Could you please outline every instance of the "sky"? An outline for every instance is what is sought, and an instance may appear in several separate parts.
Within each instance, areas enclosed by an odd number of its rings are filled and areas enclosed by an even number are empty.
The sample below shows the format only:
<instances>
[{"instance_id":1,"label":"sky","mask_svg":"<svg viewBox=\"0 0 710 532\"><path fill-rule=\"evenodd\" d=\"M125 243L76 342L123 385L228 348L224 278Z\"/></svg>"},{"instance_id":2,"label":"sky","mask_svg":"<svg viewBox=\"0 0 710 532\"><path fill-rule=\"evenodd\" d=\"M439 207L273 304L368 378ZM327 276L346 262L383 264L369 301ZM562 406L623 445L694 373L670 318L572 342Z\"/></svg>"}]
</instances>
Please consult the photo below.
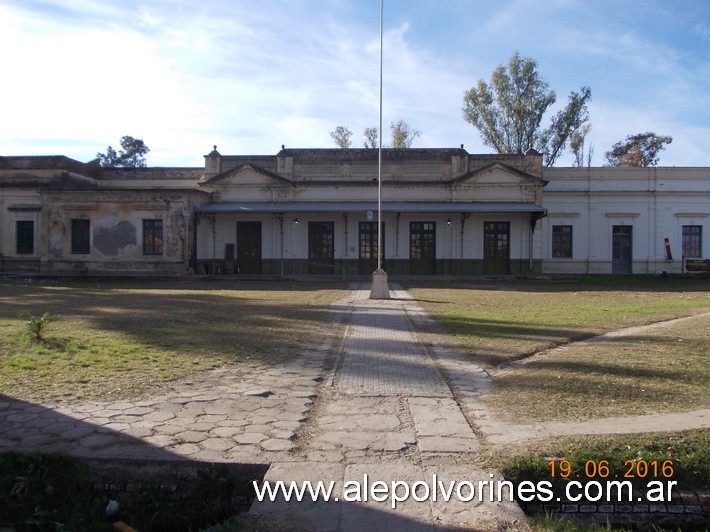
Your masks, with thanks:
<instances>
[{"instance_id":1,"label":"sky","mask_svg":"<svg viewBox=\"0 0 710 532\"><path fill-rule=\"evenodd\" d=\"M334 148L329 132L342 125L353 131L353 147L363 146L363 129L379 125L380 0L0 0L0 155L64 155L87 162L125 135L141 138L151 150L146 159L150 166L201 166L214 144L223 155L275 154L282 148ZM537 60L539 73L558 96L541 125L564 106L571 91L591 87L589 146L593 147L592 166L602 166L605 152L628 135L649 131L674 137L660 156L659 166L710 166L710 1L699 0L384 0L383 137L387 142L390 123L402 119L421 133L412 147L447 148L463 146L471 153L493 153L462 115L463 94L480 80L490 81L492 71L516 53ZM568 150L556 166L572 166L573 157Z\"/></svg>"}]
</instances>

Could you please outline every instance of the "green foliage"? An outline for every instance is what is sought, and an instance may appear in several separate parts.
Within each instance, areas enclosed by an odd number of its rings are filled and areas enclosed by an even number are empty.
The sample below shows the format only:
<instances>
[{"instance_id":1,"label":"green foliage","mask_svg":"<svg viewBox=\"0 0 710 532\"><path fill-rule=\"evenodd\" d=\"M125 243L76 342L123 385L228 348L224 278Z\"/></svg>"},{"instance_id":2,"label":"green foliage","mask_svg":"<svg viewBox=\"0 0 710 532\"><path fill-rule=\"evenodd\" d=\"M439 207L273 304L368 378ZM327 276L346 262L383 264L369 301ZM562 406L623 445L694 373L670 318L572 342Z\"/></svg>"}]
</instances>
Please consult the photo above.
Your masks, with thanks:
<instances>
[{"instance_id":1,"label":"green foliage","mask_svg":"<svg viewBox=\"0 0 710 532\"><path fill-rule=\"evenodd\" d=\"M146 167L145 155L151 150L144 144L143 139L137 139L130 136L123 136L120 140L122 150L116 152L116 150L108 145L106 154L96 153L102 167L128 167L132 168L141 167Z\"/></svg>"},{"instance_id":2,"label":"green foliage","mask_svg":"<svg viewBox=\"0 0 710 532\"><path fill-rule=\"evenodd\" d=\"M591 167L591 161L594 150L592 145L588 145L585 158L585 148L587 135L591 129L591 124L587 123L570 135L570 150L575 158L574 166L579 167L587 166Z\"/></svg>"},{"instance_id":3,"label":"green foliage","mask_svg":"<svg viewBox=\"0 0 710 532\"><path fill-rule=\"evenodd\" d=\"M377 127L369 127L364 129L363 134L365 138L364 147L370 149L375 149L379 147L379 131Z\"/></svg>"},{"instance_id":4,"label":"green foliage","mask_svg":"<svg viewBox=\"0 0 710 532\"><path fill-rule=\"evenodd\" d=\"M542 120L547 110L556 100L556 94L538 73L536 61L530 58L523 58L516 52L509 60L507 67L502 65L495 69L489 86L482 78L476 86L464 92L463 117L478 130L485 144L502 154L521 154L532 148L543 154L545 166L552 166L565 148L572 134L578 131L588 119L587 105L591 98L591 89L582 86L579 93L571 91L567 106L552 118L550 127L541 130Z\"/></svg>"},{"instance_id":5,"label":"green foliage","mask_svg":"<svg viewBox=\"0 0 710 532\"><path fill-rule=\"evenodd\" d=\"M391 136L391 147L395 149L406 149L410 148L416 138L420 136L421 132L408 125L406 121L401 119L390 124ZM351 138L353 134L349 128L342 126L337 126L334 130L329 133L335 144L342 149L347 149L351 147L352 143ZM379 130L375 127L369 127L364 129L363 133L364 139L364 147L367 149L377 149L379 146Z\"/></svg>"},{"instance_id":6,"label":"green foliage","mask_svg":"<svg viewBox=\"0 0 710 532\"><path fill-rule=\"evenodd\" d=\"M175 479L179 485L174 491L163 486L147 487L139 491L116 495L121 508L117 516L137 529L158 531L165 530L199 530L208 525L222 522L237 512L232 500L233 495L244 491L241 486L237 486L232 475L213 467L198 470L196 478L182 481ZM149 478L146 482L156 482Z\"/></svg>"},{"instance_id":7,"label":"green foliage","mask_svg":"<svg viewBox=\"0 0 710 532\"><path fill-rule=\"evenodd\" d=\"M49 312L45 312L42 316L33 315L26 311L22 311L18 313L18 318L22 319L27 321L26 326L26 334L34 341L40 342L44 340L43 332L47 325L52 322L57 321L59 317L57 314L50 314Z\"/></svg>"},{"instance_id":8,"label":"green foliage","mask_svg":"<svg viewBox=\"0 0 710 532\"><path fill-rule=\"evenodd\" d=\"M335 130L330 132L331 137L335 143L339 148L344 149L350 148L351 144L352 131L348 128L343 126L337 126Z\"/></svg>"},{"instance_id":9,"label":"green foliage","mask_svg":"<svg viewBox=\"0 0 710 532\"><path fill-rule=\"evenodd\" d=\"M570 480L585 480L587 472L599 470L598 466L602 460L607 462L609 478L618 475L615 480L628 480L642 488L650 480L663 480L661 464L666 461L672 462L672 475L669 479L675 480L682 489L707 489L710 482L710 430L692 430L677 433L661 433L576 437L565 438L545 444L524 454L500 456L501 463L497 464L506 479L516 482L527 480L534 482L545 480L552 482L556 489L566 484L567 480L559 476L560 468L557 464L556 477L551 477L550 460L567 460L571 467ZM642 460L649 464L656 462L658 468L649 467L647 475L642 476L630 465ZM623 476L631 470L629 479ZM605 478L597 475L596 480Z\"/></svg>"},{"instance_id":10,"label":"green foliage","mask_svg":"<svg viewBox=\"0 0 710 532\"><path fill-rule=\"evenodd\" d=\"M612 146L612 150L605 153L605 158L609 166L639 167L656 166L659 158L657 154L664 149L664 145L669 144L673 141L671 136L658 135L652 132L647 132L627 136L625 140L618 142Z\"/></svg>"},{"instance_id":11,"label":"green foliage","mask_svg":"<svg viewBox=\"0 0 710 532\"><path fill-rule=\"evenodd\" d=\"M420 131L410 127L404 120L401 119L396 122L392 122L390 126L391 132L392 148L397 149L406 149L410 148L415 139L421 135Z\"/></svg>"}]
</instances>

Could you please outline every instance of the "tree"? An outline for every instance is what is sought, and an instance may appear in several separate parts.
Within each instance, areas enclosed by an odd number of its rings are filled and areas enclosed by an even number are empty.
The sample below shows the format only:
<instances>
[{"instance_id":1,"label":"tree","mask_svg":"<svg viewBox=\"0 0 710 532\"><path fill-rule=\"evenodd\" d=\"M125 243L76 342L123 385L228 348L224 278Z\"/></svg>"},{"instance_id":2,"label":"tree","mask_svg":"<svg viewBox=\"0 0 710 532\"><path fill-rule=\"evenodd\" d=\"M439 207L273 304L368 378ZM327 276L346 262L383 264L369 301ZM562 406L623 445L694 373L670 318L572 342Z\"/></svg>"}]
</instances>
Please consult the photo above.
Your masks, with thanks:
<instances>
[{"instance_id":1,"label":"tree","mask_svg":"<svg viewBox=\"0 0 710 532\"><path fill-rule=\"evenodd\" d=\"M421 135L420 131L410 127L404 120L401 119L396 122L392 122L390 126L391 132L392 148L397 149L406 149L410 148L414 140Z\"/></svg>"},{"instance_id":2,"label":"tree","mask_svg":"<svg viewBox=\"0 0 710 532\"><path fill-rule=\"evenodd\" d=\"M585 166L585 152L586 138L591 128L591 124L587 123L570 135L570 150L573 154L575 158L573 166L580 167ZM586 166L591 167L591 161L594 151L593 144L588 146L586 156Z\"/></svg>"},{"instance_id":3,"label":"tree","mask_svg":"<svg viewBox=\"0 0 710 532\"><path fill-rule=\"evenodd\" d=\"M556 94L538 73L536 61L530 58L523 58L516 52L510 59L507 66L501 65L492 72L490 86L482 78L477 85L464 93L462 110L465 120L469 122L479 131L484 143L500 153L525 153L530 147L543 154L544 164L551 167L563 151L571 135L581 127L588 118L587 104L591 99L591 90L587 87L582 87L579 92L571 92L566 107L555 115L547 129L541 129L541 122L547 110L556 100Z\"/></svg>"},{"instance_id":4,"label":"tree","mask_svg":"<svg viewBox=\"0 0 710 532\"><path fill-rule=\"evenodd\" d=\"M118 153L110 146L107 147L106 154L96 153L102 167L143 167L147 166L145 156L150 150L144 143L142 139L136 139L130 136L124 136L120 139L121 149Z\"/></svg>"},{"instance_id":5,"label":"tree","mask_svg":"<svg viewBox=\"0 0 710 532\"><path fill-rule=\"evenodd\" d=\"M330 135L334 141L337 146L343 149L350 148L351 144L351 140L352 132L347 127L339 126L335 130L330 132Z\"/></svg>"},{"instance_id":6,"label":"tree","mask_svg":"<svg viewBox=\"0 0 710 532\"><path fill-rule=\"evenodd\" d=\"M627 136L625 140L615 143L612 147L611 151L604 153L608 166L626 166L633 167L638 166L643 167L652 166L656 166L658 162L658 153L664 149L664 145L672 143L672 136L657 135L652 132L647 132Z\"/></svg>"},{"instance_id":7,"label":"tree","mask_svg":"<svg viewBox=\"0 0 710 532\"><path fill-rule=\"evenodd\" d=\"M377 127L369 127L364 129L363 134L365 139L364 148L375 149L379 147L379 131Z\"/></svg>"}]
</instances>

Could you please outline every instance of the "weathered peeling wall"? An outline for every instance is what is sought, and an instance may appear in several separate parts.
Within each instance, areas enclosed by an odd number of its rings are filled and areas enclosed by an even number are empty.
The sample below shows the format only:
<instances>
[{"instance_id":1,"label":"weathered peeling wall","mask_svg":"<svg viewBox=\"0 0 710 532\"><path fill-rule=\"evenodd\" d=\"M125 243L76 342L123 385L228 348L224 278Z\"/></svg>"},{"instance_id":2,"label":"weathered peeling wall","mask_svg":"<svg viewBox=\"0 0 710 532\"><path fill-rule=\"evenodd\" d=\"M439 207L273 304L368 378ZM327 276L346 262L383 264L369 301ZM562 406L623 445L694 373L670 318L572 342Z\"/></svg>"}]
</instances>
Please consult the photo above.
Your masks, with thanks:
<instances>
[{"instance_id":1,"label":"weathered peeling wall","mask_svg":"<svg viewBox=\"0 0 710 532\"><path fill-rule=\"evenodd\" d=\"M188 217L192 207L189 194L175 192L123 191L46 192L43 198L46 215L48 248L43 269L48 272L62 271L101 272L142 272L187 271L191 221ZM162 220L162 254L146 254L143 244L143 220ZM72 253L72 223L73 219L88 219L90 225L89 254Z\"/></svg>"}]
</instances>

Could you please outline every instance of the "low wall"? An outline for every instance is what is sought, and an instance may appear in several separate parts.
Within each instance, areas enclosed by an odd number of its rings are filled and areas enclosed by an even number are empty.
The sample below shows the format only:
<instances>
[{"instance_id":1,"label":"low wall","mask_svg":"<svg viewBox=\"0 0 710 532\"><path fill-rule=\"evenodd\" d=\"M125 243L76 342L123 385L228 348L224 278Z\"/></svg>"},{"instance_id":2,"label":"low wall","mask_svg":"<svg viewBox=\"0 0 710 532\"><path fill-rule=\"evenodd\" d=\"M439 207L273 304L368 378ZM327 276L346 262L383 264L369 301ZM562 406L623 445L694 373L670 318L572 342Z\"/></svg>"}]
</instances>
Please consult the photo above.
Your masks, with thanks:
<instances>
[{"instance_id":1,"label":"low wall","mask_svg":"<svg viewBox=\"0 0 710 532\"><path fill-rule=\"evenodd\" d=\"M710 493L697 491L674 492L669 502L664 503L647 501L643 493L634 493L634 498L640 498L641 502L625 503L580 500L576 501L563 500L547 503L518 501L524 512L528 515L549 513L585 524L608 524L614 526L628 527L633 525L633 529L648 530L656 530L660 528L687 530L706 530L710 519Z\"/></svg>"}]
</instances>

